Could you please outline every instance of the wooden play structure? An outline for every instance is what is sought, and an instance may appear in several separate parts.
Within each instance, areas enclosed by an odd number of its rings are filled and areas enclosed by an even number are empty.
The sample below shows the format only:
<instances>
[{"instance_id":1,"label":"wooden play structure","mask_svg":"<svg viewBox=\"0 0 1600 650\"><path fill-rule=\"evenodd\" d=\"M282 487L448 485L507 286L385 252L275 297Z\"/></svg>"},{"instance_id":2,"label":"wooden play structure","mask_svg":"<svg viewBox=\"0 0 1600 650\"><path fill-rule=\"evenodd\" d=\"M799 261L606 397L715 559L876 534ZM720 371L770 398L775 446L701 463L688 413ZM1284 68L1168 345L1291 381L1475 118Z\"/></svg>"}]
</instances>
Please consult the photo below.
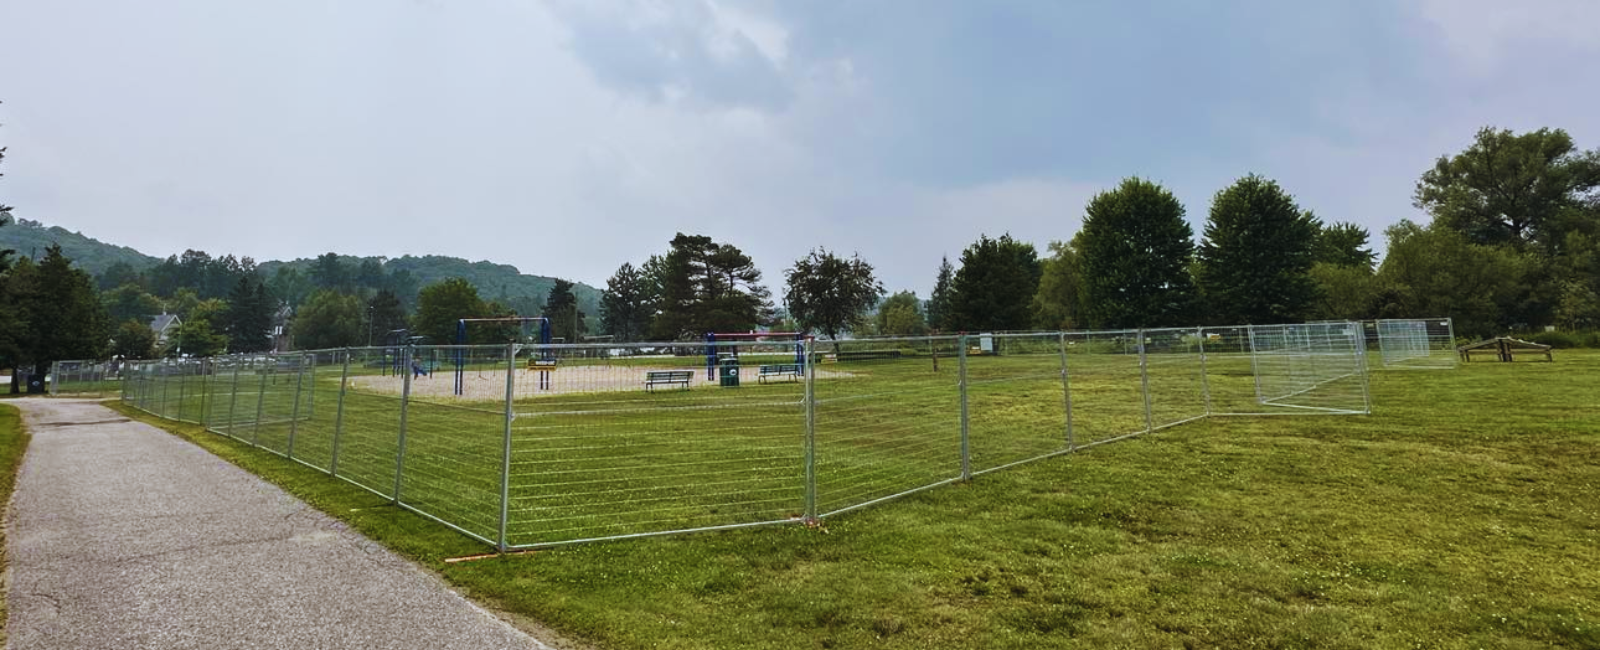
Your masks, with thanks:
<instances>
[{"instance_id":1,"label":"wooden play structure","mask_svg":"<svg viewBox=\"0 0 1600 650\"><path fill-rule=\"evenodd\" d=\"M1457 348L1463 362L1471 362L1473 354L1482 355L1495 355L1500 362L1513 362L1516 354L1524 354L1543 355L1546 361L1553 361L1552 346L1522 340L1509 337L1497 337L1462 346Z\"/></svg>"}]
</instances>

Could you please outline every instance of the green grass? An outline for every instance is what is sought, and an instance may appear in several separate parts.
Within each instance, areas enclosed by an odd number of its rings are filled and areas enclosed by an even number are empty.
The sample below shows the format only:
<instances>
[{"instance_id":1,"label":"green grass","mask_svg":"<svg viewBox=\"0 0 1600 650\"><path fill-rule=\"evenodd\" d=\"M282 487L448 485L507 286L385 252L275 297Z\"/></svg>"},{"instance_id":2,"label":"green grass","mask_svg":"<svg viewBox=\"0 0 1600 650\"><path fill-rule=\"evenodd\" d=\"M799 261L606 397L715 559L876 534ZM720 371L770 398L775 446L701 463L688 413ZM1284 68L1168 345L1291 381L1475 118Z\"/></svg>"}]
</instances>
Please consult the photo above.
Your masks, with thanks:
<instances>
[{"instance_id":1,"label":"green grass","mask_svg":"<svg viewBox=\"0 0 1600 650\"><path fill-rule=\"evenodd\" d=\"M4 504L5 520L9 520L9 508L17 474L30 439L28 432L22 425L20 411L14 406L0 404L0 504ZM4 645L6 637L5 624L7 617L6 600L4 590L0 590L0 645ZM4 529L0 527L0 571L4 571L8 568L7 547Z\"/></svg>"},{"instance_id":2,"label":"green grass","mask_svg":"<svg viewBox=\"0 0 1600 650\"><path fill-rule=\"evenodd\" d=\"M448 557L482 552L485 547L342 481L189 425L167 426L274 482L442 575L474 598L607 648L949 647L953 648L1118 647L1600 647L1600 413L1593 388L1600 383L1600 354L1571 352L1551 364L1473 364L1454 371L1377 371L1371 378L1377 413L1367 417L1248 418L1214 419L995 473L826 520L824 530L787 526L581 545L485 561L445 564ZM974 421L974 451L1001 460L1050 446L1057 423L1021 424L1044 413L1049 381L1014 371L1014 386L975 399L987 419ZM1121 410L1120 366L1106 366L1102 383L1089 373L1073 386L1099 417L1079 416L1081 432L1106 419L1111 434L1143 416ZM941 414L877 423L879 433L912 445L916 431L949 426ZM1240 396L1245 368L1215 368L1213 394ZM936 383L885 372L883 387L935 390ZM894 400L876 399L848 415L872 421ZM895 399L919 408L944 402L910 391ZM865 377L871 363L852 366Z\"/></svg>"}]
</instances>

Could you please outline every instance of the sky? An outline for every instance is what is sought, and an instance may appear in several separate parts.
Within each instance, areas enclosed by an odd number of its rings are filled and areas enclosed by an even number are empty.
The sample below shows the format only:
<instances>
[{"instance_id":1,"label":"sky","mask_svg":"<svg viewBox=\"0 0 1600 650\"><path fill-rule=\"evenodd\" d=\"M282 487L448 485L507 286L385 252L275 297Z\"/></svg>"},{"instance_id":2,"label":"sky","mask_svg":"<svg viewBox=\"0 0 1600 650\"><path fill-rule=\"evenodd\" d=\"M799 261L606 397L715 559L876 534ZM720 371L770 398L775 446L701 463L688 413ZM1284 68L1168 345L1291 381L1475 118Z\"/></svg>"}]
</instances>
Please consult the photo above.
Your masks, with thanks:
<instances>
[{"instance_id":1,"label":"sky","mask_svg":"<svg viewBox=\"0 0 1600 650\"><path fill-rule=\"evenodd\" d=\"M1365 225L1381 249L1383 228L1401 219L1427 220L1410 202L1416 179L1438 156L1463 150L1480 127L1566 129L1585 150L1600 143L1600 3L1592 0L1228 1L1206 2L623 0L282 0L244 4L211 0L0 0L0 146L8 146L0 197L17 215L163 256L193 249L272 260L331 252L359 255L441 254L513 264L525 272L602 285L618 266L664 252L676 232L710 235L750 253L780 297L784 269L816 247L866 258L889 290L929 295L942 254L954 260L979 236L1008 234L1039 246L1072 238L1089 198L1133 174L1161 182L1181 199L1198 236L1215 192L1249 172L1273 178L1323 219Z\"/></svg>"}]
</instances>

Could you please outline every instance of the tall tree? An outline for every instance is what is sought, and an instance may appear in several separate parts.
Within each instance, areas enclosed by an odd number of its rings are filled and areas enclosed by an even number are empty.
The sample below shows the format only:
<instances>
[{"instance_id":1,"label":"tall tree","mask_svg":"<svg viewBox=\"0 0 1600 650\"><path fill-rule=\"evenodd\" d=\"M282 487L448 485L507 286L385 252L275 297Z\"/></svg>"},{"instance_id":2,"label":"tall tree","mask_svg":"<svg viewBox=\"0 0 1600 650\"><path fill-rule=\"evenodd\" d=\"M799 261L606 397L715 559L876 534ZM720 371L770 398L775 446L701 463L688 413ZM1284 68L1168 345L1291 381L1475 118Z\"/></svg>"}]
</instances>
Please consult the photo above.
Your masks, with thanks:
<instances>
[{"instance_id":1,"label":"tall tree","mask_svg":"<svg viewBox=\"0 0 1600 650\"><path fill-rule=\"evenodd\" d=\"M1184 218L1184 208L1174 195L1156 183L1137 178L1127 178L1116 189L1098 194L1088 203L1080 237L1079 251L1083 267L1085 310L1090 326L1106 328L1154 327L1192 324L1197 298L1189 269L1193 254L1192 231Z\"/></svg>"},{"instance_id":2,"label":"tall tree","mask_svg":"<svg viewBox=\"0 0 1600 650\"><path fill-rule=\"evenodd\" d=\"M330 252L317 257L313 262L310 271L310 277L314 286L321 289L348 290L352 287L353 273L349 265L342 261L336 253Z\"/></svg>"},{"instance_id":3,"label":"tall tree","mask_svg":"<svg viewBox=\"0 0 1600 650\"><path fill-rule=\"evenodd\" d=\"M390 332L408 327L404 306L396 295L387 289L378 291L366 304L366 329L363 340L369 345L385 343L385 336Z\"/></svg>"},{"instance_id":4,"label":"tall tree","mask_svg":"<svg viewBox=\"0 0 1600 650\"><path fill-rule=\"evenodd\" d=\"M11 385L13 392L18 392L19 375L17 371L22 353L21 346L26 334L26 325L20 304L19 297L11 272L11 257L15 251L8 249L0 249L0 367L9 367L13 369ZM0 200L0 228L10 224L12 207ZM0 163L4 160L6 148L0 145Z\"/></svg>"},{"instance_id":5,"label":"tall tree","mask_svg":"<svg viewBox=\"0 0 1600 650\"><path fill-rule=\"evenodd\" d=\"M214 331L211 323L207 320L194 320L181 323L168 341L164 355L171 356L205 357L217 355L227 351L230 341L228 336Z\"/></svg>"},{"instance_id":6,"label":"tall tree","mask_svg":"<svg viewBox=\"0 0 1600 650\"><path fill-rule=\"evenodd\" d=\"M958 329L968 331L1023 330L1030 326L1030 307L1040 279L1042 269L1032 244L1016 241L1007 234L995 240L984 236L962 252L960 267L953 278L948 320Z\"/></svg>"},{"instance_id":7,"label":"tall tree","mask_svg":"<svg viewBox=\"0 0 1600 650\"><path fill-rule=\"evenodd\" d=\"M120 323L131 319L149 323L152 318L166 311L162 301L133 284L127 284L102 294L102 301L106 308L111 322Z\"/></svg>"},{"instance_id":8,"label":"tall tree","mask_svg":"<svg viewBox=\"0 0 1600 650\"><path fill-rule=\"evenodd\" d=\"M745 331L770 320L773 312L769 291L761 283L761 273L746 254L730 244L719 244L705 236L691 236L680 233L671 241L671 250L663 259L660 272L661 286L660 312L652 327L654 337L667 340L695 338L708 331Z\"/></svg>"},{"instance_id":9,"label":"tall tree","mask_svg":"<svg viewBox=\"0 0 1600 650\"><path fill-rule=\"evenodd\" d=\"M112 354L123 359L138 360L151 358L155 353L156 338L147 321L128 320L121 323L114 332Z\"/></svg>"},{"instance_id":10,"label":"tall tree","mask_svg":"<svg viewBox=\"0 0 1600 650\"><path fill-rule=\"evenodd\" d=\"M921 336L926 334L928 329L921 302L912 291L902 291L891 295L878 306L877 317L877 329L880 334L891 336Z\"/></svg>"},{"instance_id":11,"label":"tall tree","mask_svg":"<svg viewBox=\"0 0 1600 650\"><path fill-rule=\"evenodd\" d=\"M559 338L569 343L579 342L582 330L579 321L581 315L578 309L577 299L573 291L574 283L567 280L556 278L546 298L543 316L550 320L553 337Z\"/></svg>"},{"instance_id":12,"label":"tall tree","mask_svg":"<svg viewBox=\"0 0 1600 650\"><path fill-rule=\"evenodd\" d=\"M1456 156L1441 156L1417 183L1414 199L1416 206L1427 211L1436 222L1464 234L1471 243L1495 245L1507 244L1522 248L1533 244L1552 254L1557 253L1565 234L1594 219L1593 208L1600 195L1600 150L1579 151L1566 131L1548 128L1522 134L1486 127L1479 131L1473 144Z\"/></svg>"},{"instance_id":13,"label":"tall tree","mask_svg":"<svg viewBox=\"0 0 1600 650\"><path fill-rule=\"evenodd\" d=\"M931 294L927 309L927 321L930 328L937 330L946 330L953 329L950 324L951 304L953 289L954 268L950 263L947 256L943 256L937 274L934 288Z\"/></svg>"},{"instance_id":14,"label":"tall tree","mask_svg":"<svg viewBox=\"0 0 1600 650\"><path fill-rule=\"evenodd\" d=\"M618 341L636 341L641 339L647 331L654 312L652 291L645 274L630 263L624 263L609 280L601 301L603 332Z\"/></svg>"},{"instance_id":15,"label":"tall tree","mask_svg":"<svg viewBox=\"0 0 1600 650\"><path fill-rule=\"evenodd\" d=\"M1036 328L1048 330L1073 329L1083 325L1082 269L1081 260L1074 243L1052 242L1049 246L1052 255L1043 261L1040 282L1032 303L1033 323Z\"/></svg>"},{"instance_id":16,"label":"tall tree","mask_svg":"<svg viewBox=\"0 0 1600 650\"><path fill-rule=\"evenodd\" d=\"M1387 229L1388 252L1378 272L1377 316L1385 318L1423 318L1447 315L1453 319L1457 334L1479 337L1500 334L1515 326L1527 326L1519 317L1519 308L1529 297L1530 286L1525 277L1538 266L1535 258L1507 247L1473 243L1466 235L1446 225L1437 223L1427 228L1405 220Z\"/></svg>"},{"instance_id":17,"label":"tall tree","mask_svg":"<svg viewBox=\"0 0 1600 650\"><path fill-rule=\"evenodd\" d=\"M292 325L293 339L297 348L311 350L358 346L363 344L366 339L363 318L363 303L358 297L329 290L318 290L296 313Z\"/></svg>"},{"instance_id":18,"label":"tall tree","mask_svg":"<svg viewBox=\"0 0 1600 650\"><path fill-rule=\"evenodd\" d=\"M85 271L75 268L58 245L50 245L38 265L30 267L31 277L23 279L25 294L21 305L26 312L27 330L23 349L28 360L34 364L36 374L47 374L55 361L66 359L100 359L107 351L110 338L109 321L92 277Z\"/></svg>"},{"instance_id":19,"label":"tall tree","mask_svg":"<svg viewBox=\"0 0 1600 650\"><path fill-rule=\"evenodd\" d=\"M841 333L859 324L866 313L883 294L885 290L875 277L872 266L855 254L849 259L840 258L824 249L814 249L785 272L787 287L785 302L789 314L806 330L817 330L836 342Z\"/></svg>"},{"instance_id":20,"label":"tall tree","mask_svg":"<svg viewBox=\"0 0 1600 650\"><path fill-rule=\"evenodd\" d=\"M1308 310L1307 318L1315 320L1350 320L1373 318L1373 304L1377 297L1377 286L1372 268L1364 265L1344 265L1320 261L1312 266L1309 274L1315 287L1314 298Z\"/></svg>"},{"instance_id":21,"label":"tall tree","mask_svg":"<svg viewBox=\"0 0 1600 650\"><path fill-rule=\"evenodd\" d=\"M268 288L272 294L285 301L295 308L303 304L317 287L306 274L293 267L285 265L277 268L267 282Z\"/></svg>"},{"instance_id":22,"label":"tall tree","mask_svg":"<svg viewBox=\"0 0 1600 650\"><path fill-rule=\"evenodd\" d=\"M1314 261L1313 250L1320 227L1310 213L1302 211L1275 181L1253 174L1240 179L1215 195L1198 253L1197 284L1215 321L1227 324L1260 324L1294 322L1303 319L1314 297L1315 286L1308 273Z\"/></svg>"},{"instance_id":23,"label":"tall tree","mask_svg":"<svg viewBox=\"0 0 1600 650\"><path fill-rule=\"evenodd\" d=\"M413 319L412 333L426 337L424 342L431 345L455 344L458 320L465 318L478 318L489 317L488 305L479 295L475 286L461 278L450 278L423 288L419 295L418 309Z\"/></svg>"},{"instance_id":24,"label":"tall tree","mask_svg":"<svg viewBox=\"0 0 1600 650\"><path fill-rule=\"evenodd\" d=\"M1313 248L1314 261L1318 263L1327 263L1342 266L1361 266L1371 270L1377 255L1368 247L1370 234L1366 229L1352 223L1338 222L1330 225L1324 225L1319 228Z\"/></svg>"},{"instance_id":25,"label":"tall tree","mask_svg":"<svg viewBox=\"0 0 1600 650\"><path fill-rule=\"evenodd\" d=\"M276 306L267 293L261 282L252 282L248 276L241 276L228 296L228 306L222 315L222 331L228 338L231 349L237 352L263 352L271 349L272 318Z\"/></svg>"},{"instance_id":26,"label":"tall tree","mask_svg":"<svg viewBox=\"0 0 1600 650\"><path fill-rule=\"evenodd\" d=\"M97 281L98 287L103 291L108 291L126 285L134 285L142 290L145 286L145 278L127 262L120 261L113 264L98 276Z\"/></svg>"}]
</instances>

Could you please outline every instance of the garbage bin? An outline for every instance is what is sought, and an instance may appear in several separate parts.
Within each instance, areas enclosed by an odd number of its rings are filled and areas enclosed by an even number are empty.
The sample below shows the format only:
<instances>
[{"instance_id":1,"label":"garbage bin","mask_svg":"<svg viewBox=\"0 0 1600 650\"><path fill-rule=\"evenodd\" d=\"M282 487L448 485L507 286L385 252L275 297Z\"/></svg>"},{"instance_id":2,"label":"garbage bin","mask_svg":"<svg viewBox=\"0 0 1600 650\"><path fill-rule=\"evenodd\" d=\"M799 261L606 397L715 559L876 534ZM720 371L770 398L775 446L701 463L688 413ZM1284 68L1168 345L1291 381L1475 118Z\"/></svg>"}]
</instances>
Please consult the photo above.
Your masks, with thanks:
<instances>
[{"instance_id":1,"label":"garbage bin","mask_svg":"<svg viewBox=\"0 0 1600 650\"><path fill-rule=\"evenodd\" d=\"M739 380L739 361L737 357L729 355L719 359L719 371L720 385L723 387L737 387L740 385Z\"/></svg>"}]
</instances>

